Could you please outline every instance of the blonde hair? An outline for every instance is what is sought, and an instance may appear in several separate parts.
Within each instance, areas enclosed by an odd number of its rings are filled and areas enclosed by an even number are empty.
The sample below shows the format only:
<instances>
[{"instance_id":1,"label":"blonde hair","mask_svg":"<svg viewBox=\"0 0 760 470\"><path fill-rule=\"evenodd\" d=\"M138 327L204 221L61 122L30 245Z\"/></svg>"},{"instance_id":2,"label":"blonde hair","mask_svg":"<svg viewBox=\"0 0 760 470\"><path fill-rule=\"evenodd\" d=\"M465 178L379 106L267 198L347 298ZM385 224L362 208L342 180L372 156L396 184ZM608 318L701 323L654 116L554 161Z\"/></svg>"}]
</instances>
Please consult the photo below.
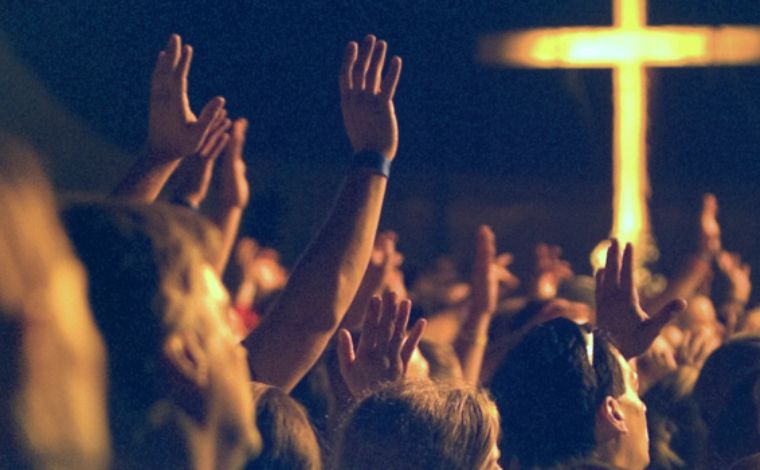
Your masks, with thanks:
<instances>
[{"instance_id":1,"label":"blonde hair","mask_svg":"<svg viewBox=\"0 0 760 470\"><path fill-rule=\"evenodd\" d=\"M351 411L342 429L336 455L338 469L430 469L456 469L467 470L481 468L492 454L499 434L499 415L495 405L486 392L467 386L420 381L389 386L364 398Z\"/></svg>"}]
</instances>

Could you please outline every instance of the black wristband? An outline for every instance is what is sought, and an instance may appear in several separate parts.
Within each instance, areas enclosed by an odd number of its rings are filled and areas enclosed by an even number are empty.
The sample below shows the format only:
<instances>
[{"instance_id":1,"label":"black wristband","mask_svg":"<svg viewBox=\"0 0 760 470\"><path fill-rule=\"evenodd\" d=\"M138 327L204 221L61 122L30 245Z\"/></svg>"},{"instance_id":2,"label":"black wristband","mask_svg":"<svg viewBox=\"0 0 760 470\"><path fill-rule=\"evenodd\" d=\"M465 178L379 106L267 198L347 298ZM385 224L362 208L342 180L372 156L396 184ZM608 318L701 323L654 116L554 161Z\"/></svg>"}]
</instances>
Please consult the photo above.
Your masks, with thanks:
<instances>
[{"instance_id":1,"label":"black wristband","mask_svg":"<svg viewBox=\"0 0 760 470\"><path fill-rule=\"evenodd\" d=\"M354 155L353 160L353 168L362 168L369 169L388 178L390 173L391 159L386 158L385 156L379 153L371 151L363 151Z\"/></svg>"}]
</instances>

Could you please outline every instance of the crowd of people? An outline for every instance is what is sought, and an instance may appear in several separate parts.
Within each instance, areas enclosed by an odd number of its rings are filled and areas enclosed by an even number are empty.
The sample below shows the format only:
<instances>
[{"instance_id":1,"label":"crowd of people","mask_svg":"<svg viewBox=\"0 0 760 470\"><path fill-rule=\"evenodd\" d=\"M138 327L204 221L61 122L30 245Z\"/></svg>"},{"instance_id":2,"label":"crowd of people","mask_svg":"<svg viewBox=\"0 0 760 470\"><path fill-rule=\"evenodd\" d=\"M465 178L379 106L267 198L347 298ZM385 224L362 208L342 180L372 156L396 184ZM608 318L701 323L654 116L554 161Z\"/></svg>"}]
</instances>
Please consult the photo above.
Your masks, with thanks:
<instances>
[{"instance_id":1,"label":"crowd of people","mask_svg":"<svg viewBox=\"0 0 760 470\"><path fill-rule=\"evenodd\" d=\"M399 57L388 57L388 44L371 35L347 45L339 78L342 113L354 158L325 222L292 268L284 267L276 250L237 233L250 196L243 154L248 121L229 117L223 97L213 98L195 115L188 99L188 74L194 50L173 34L157 59L152 78L147 148L108 197L59 206L32 148L12 136L0 134L0 365L0 468L143 469L505 469L760 469L760 309L750 310L750 268L722 246L716 197L704 196L699 245L663 290L639 289L634 247L611 239L604 264L592 277L576 274L556 246L538 245L533 275L521 280L509 270L512 254L498 254L495 234L486 224L478 228L469 281L445 258L407 284L396 233L378 230L387 183L399 138L393 100L403 64ZM719 276L726 289L710 289Z\"/></svg>"}]
</instances>

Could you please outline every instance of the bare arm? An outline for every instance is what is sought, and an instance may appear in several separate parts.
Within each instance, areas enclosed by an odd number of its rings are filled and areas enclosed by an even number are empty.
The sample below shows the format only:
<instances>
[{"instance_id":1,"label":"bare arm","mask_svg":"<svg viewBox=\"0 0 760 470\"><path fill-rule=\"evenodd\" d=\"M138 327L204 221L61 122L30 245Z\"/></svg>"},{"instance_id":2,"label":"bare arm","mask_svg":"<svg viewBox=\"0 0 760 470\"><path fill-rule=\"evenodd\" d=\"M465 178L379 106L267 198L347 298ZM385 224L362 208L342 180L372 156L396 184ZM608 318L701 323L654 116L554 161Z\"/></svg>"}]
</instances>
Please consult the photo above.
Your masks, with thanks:
<instances>
[{"instance_id":1,"label":"bare arm","mask_svg":"<svg viewBox=\"0 0 760 470\"><path fill-rule=\"evenodd\" d=\"M494 234L488 226L481 226L478 231L476 241L476 251L472 277L472 298L467 316L454 343L455 350L462 366L464 380L468 383L474 385L478 384L484 357L488 341L488 330L497 305L499 281L496 277L495 268L496 251Z\"/></svg>"},{"instance_id":2,"label":"bare arm","mask_svg":"<svg viewBox=\"0 0 760 470\"><path fill-rule=\"evenodd\" d=\"M701 229L699 250L697 254L691 256L675 277L671 279L667 287L661 294L645 301L645 306L648 311L658 311L665 307L668 303L678 298L687 299L691 298L710 276L712 272L711 263L721 250L720 226L717 221L718 204L715 196L711 194L704 194L701 218Z\"/></svg>"},{"instance_id":3,"label":"bare arm","mask_svg":"<svg viewBox=\"0 0 760 470\"><path fill-rule=\"evenodd\" d=\"M197 117L191 111L187 94L187 79L193 52L189 45L182 45L181 38L177 35L172 35L166 47L159 54L151 81L151 89L148 143L146 153L138 159L112 193L110 197L125 198L151 204L157 197L182 158L193 154L199 151L210 130L222 117L224 98L217 97L209 101Z\"/></svg>"},{"instance_id":4,"label":"bare arm","mask_svg":"<svg viewBox=\"0 0 760 470\"><path fill-rule=\"evenodd\" d=\"M346 178L327 221L295 267L279 301L244 343L249 352L249 361L253 375L258 380L290 391L314 364L335 332L356 293L368 264L378 224L387 183L387 177L369 169L355 168ZM348 43L341 76L341 102L346 130L355 152L374 151L391 160L395 156L398 138L396 119L392 100L401 70L401 60L394 56L385 77L381 77L387 45L368 35L359 50L357 43Z\"/></svg>"},{"instance_id":5,"label":"bare arm","mask_svg":"<svg viewBox=\"0 0 760 470\"><path fill-rule=\"evenodd\" d=\"M221 275L224 271L235 243L243 213L248 204L250 192L249 184L246 177L246 167L243 157L243 151L248 123L246 119L237 119L233 125L229 141L221 158L220 172L219 174L221 182L217 209L212 217L212 219L222 233L222 245L215 264L216 271Z\"/></svg>"}]
</instances>

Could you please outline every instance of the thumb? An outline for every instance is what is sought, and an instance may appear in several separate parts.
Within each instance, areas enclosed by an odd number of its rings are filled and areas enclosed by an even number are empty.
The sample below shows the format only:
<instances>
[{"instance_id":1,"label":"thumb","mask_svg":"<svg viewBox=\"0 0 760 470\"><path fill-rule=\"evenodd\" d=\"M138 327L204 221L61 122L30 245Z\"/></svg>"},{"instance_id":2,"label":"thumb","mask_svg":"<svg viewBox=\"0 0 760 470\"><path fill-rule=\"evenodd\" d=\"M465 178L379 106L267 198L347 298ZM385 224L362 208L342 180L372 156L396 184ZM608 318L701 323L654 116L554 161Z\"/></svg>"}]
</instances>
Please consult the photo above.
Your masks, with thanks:
<instances>
[{"instance_id":1,"label":"thumb","mask_svg":"<svg viewBox=\"0 0 760 470\"><path fill-rule=\"evenodd\" d=\"M338 357L340 371L344 378L348 376L355 359L355 353L352 338L350 332L346 329L342 328L339 332L338 337L337 353Z\"/></svg>"},{"instance_id":2,"label":"thumb","mask_svg":"<svg viewBox=\"0 0 760 470\"><path fill-rule=\"evenodd\" d=\"M687 303L684 299L678 298L671 301L659 312L645 323L644 327L647 337L655 338L666 324L667 325L673 318L676 314L686 309Z\"/></svg>"}]
</instances>

